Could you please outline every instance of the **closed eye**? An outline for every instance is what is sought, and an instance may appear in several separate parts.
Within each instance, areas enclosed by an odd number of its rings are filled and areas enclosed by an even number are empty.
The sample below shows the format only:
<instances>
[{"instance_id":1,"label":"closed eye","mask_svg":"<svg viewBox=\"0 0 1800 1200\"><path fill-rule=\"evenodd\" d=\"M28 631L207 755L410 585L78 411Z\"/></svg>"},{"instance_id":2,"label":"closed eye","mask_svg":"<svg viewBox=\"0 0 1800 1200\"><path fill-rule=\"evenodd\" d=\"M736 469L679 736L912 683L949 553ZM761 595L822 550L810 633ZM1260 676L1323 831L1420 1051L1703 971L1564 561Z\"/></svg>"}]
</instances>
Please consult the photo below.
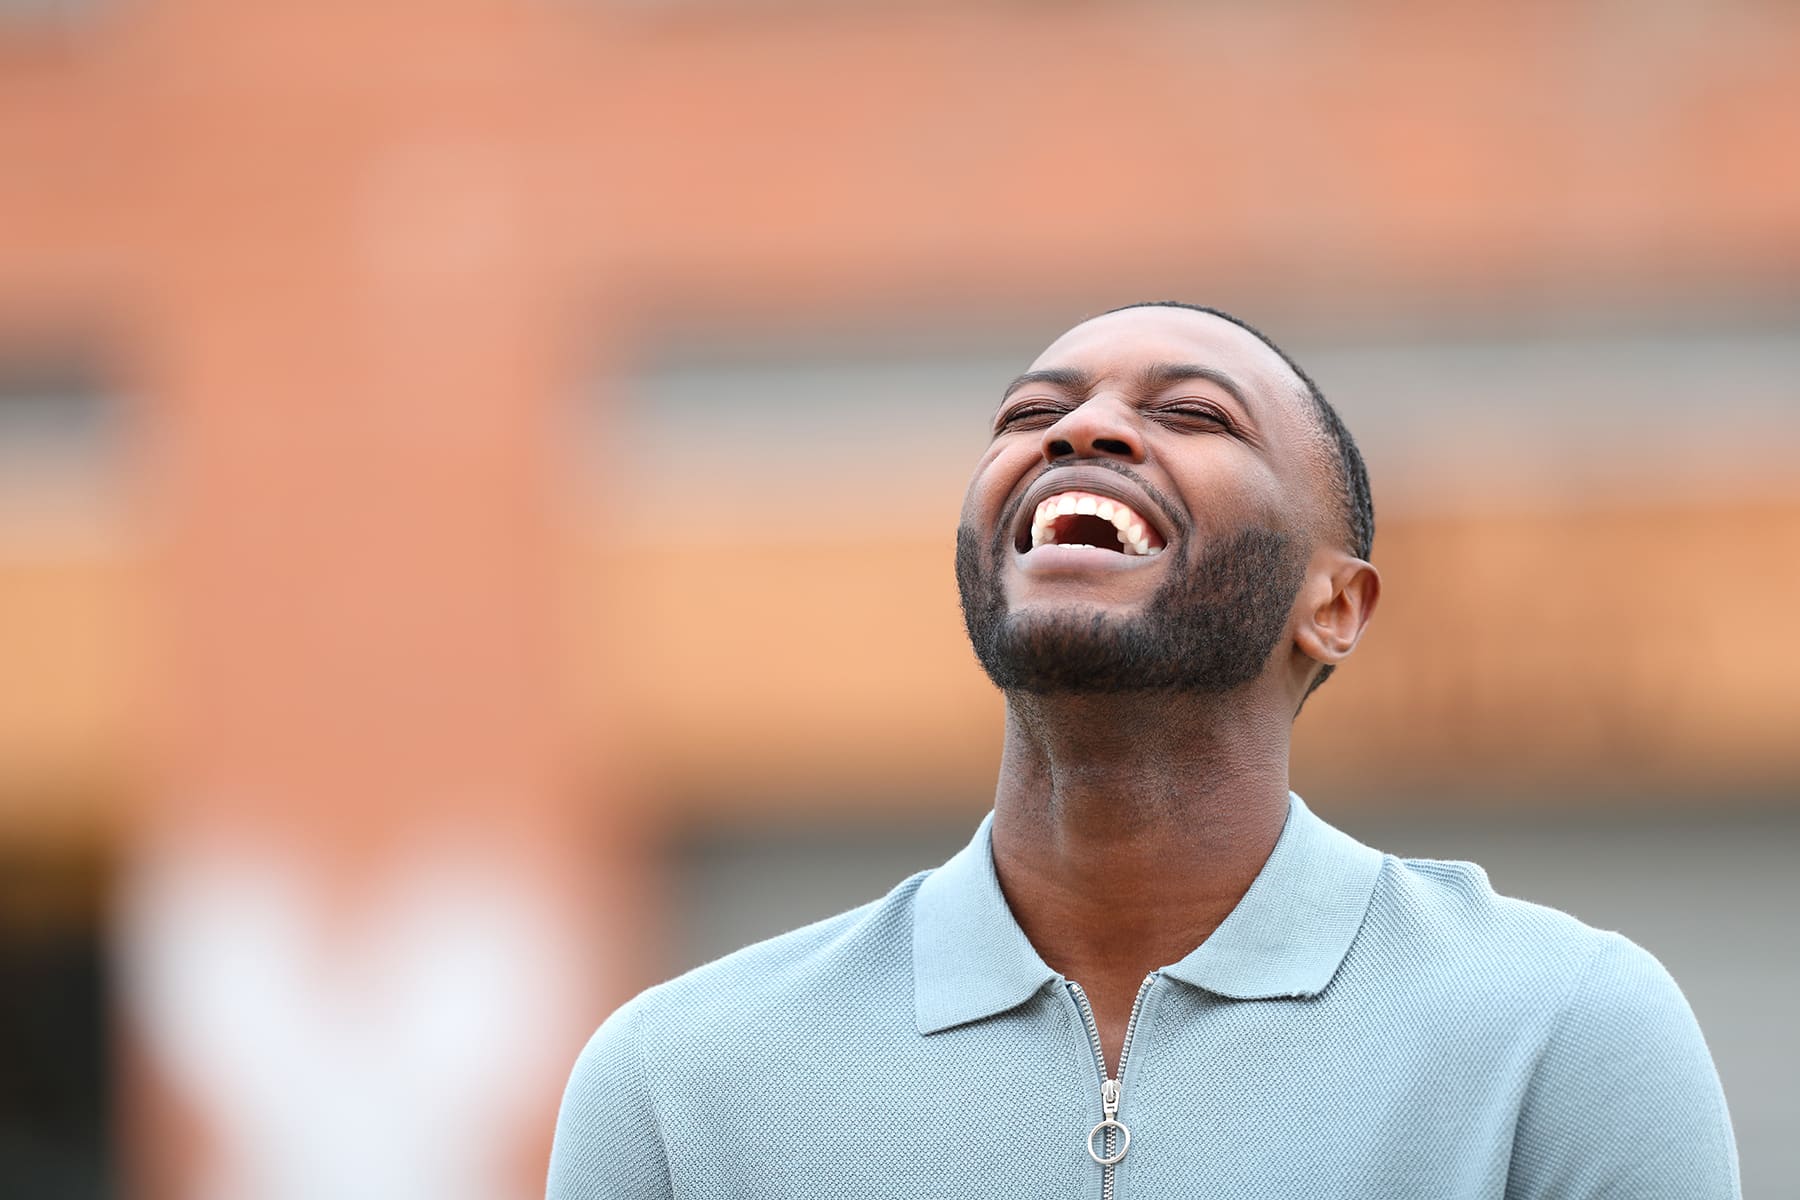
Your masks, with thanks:
<instances>
[{"instance_id":1,"label":"closed eye","mask_svg":"<svg viewBox=\"0 0 1800 1200\"><path fill-rule=\"evenodd\" d=\"M1067 410L1063 407L1046 404L1028 404L1002 414L995 424L996 433L1021 424L1042 421L1053 421L1058 418Z\"/></svg>"},{"instance_id":2,"label":"closed eye","mask_svg":"<svg viewBox=\"0 0 1800 1200\"><path fill-rule=\"evenodd\" d=\"M1148 410L1149 415L1160 420L1172 420L1176 422L1202 421L1233 431L1237 428L1235 422L1225 414L1212 406L1187 404L1175 404L1159 406Z\"/></svg>"}]
</instances>

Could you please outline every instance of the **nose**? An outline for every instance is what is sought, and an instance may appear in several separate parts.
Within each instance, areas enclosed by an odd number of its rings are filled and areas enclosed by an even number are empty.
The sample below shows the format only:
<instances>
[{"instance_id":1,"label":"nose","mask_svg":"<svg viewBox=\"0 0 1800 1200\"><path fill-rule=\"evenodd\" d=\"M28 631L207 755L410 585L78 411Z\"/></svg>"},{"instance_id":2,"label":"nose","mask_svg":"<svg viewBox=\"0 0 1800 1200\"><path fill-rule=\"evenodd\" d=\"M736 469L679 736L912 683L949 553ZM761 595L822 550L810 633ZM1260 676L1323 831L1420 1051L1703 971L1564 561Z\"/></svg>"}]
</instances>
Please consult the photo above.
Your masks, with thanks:
<instances>
[{"instance_id":1,"label":"nose","mask_svg":"<svg viewBox=\"0 0 1800 1200\"><path fill-rule=\"evenodd\" d=\"M1096 395L1077 405L1044 431L1042 454L1048 463L1071 457L1085 458L1112 457L1138 463L1144 462L1142 439L1131 408L1120 399Z\"/></svg>"}]
</instances>

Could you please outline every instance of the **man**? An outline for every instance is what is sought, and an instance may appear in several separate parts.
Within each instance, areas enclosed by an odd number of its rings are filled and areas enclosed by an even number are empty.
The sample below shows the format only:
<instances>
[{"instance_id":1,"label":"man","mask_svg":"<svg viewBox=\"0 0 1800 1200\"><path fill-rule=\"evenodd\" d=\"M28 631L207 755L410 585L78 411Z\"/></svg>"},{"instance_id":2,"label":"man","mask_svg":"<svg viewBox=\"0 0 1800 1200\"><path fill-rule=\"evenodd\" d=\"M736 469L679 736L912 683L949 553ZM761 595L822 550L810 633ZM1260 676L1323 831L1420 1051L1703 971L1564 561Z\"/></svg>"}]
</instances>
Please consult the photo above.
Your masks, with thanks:
<instances>
[{"instance_id":1,"label":"man","mask_svg":"<svg viewBox=\"0 0 1800 1200\"><path fill-rule=\"evenodd\" d=\"M1676 985L1645 950L1557 912L1495 895L1477 866L1386 857L1327 825L1288 790L1289 731L1307 693L1354 650L1380 597L1367 478L1353 440L1309 379L1265 337L1224 313L1167 303L1117 309L1066 332L1007 391L962 508L956 567L968 630L980 662L1007 699L1006 735L994 810L962 853L863 908L749 948L644 993L608 1019L582 1054L566 1093L550 1170L551 1197L1001 1197L1708 1198L1738 1195L1736 1154L1720 1085L1699 1030Z\"/></svg>"}]
</instances>

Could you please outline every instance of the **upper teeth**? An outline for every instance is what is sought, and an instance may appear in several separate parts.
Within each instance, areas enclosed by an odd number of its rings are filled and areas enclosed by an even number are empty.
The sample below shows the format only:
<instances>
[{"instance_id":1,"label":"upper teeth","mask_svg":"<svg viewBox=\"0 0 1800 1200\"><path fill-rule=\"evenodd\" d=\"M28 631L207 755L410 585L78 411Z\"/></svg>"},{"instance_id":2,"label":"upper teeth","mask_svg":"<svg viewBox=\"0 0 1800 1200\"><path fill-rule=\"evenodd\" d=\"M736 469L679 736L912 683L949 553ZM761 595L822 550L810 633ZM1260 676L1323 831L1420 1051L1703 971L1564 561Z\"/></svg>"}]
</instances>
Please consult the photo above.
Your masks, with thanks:
<instances>
[{"instance_id":1,"label":"upper teeth","mask_svg":"<svg viewBox=\"0 0 1800 1200\"><path fill-rule=\"evenodd\" d=\"M1121 501L1079 491L1068 491L1046 498L1036 507L1031 530L1031 544L1034 548L1054 541L1054 526L1059 517L1072 514L1095 515L1110 522L1116 530L1123 552L1129 555L1147 556L1160 552L1161 547L1151 548L1149 523Z\"/></svg>"}]
</instances>

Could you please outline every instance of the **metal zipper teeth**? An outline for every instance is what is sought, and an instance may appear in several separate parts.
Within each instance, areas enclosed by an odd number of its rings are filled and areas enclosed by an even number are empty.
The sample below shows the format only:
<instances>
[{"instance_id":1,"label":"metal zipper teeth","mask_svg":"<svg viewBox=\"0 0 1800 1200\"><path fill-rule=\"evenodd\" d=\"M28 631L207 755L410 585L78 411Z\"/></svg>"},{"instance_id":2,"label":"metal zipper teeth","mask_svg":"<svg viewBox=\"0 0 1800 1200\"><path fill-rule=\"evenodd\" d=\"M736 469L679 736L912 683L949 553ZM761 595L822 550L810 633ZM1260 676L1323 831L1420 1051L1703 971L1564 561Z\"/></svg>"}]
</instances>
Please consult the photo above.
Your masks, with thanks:
<instances>
[{"instance_id":1,"label":"metal zipper teeth","mask_svg":"<svg viewBox=\"0 0 1800 1200\"><path fill-rule=\"evenodd\" d=\"M1129 1015L1127 1027L1122 1044L1118 1075L1121 1088L1135 1031L1144 1000L1148 991L1158 976L1154 971L1144 979L1140 986Z\"/></svg>"},{"instance_id":2,"label":"metal zipper teeth","mask_svg":"<svg viewBox=\"0 0 1800 1200\"><path fill-rule=\"evenodd\" d=\"M1104 1051L1096 1020L1085 992L1077 982L1070 980L1068 986L1077 1003L1086 1027L1099 1072L1103 1080L1107 1077Z\"/></svg>"},{"instance_id":3,"label":"metal zipper teeth","mask_svg":"<svg viewBox=\"0 0 1800 1200\"><path fill-rule=\"evenodd\" d=\"M1070 985L1076 998L1089 1034L1103 1091L1109 1078L1101 1039L1096 1019L1084 991L1077 982L1070 981ZM1102 1200L1113 1200L1115 1188L1115 1164L1102 1165ZM1109 1158L1114 1152L1114 1131L1109 1127L1104 1136L1104 1151ZM1132 1023L1128 1020L1128 1032ZM1125 1056L1122 1047L1121 1060Z\"/></svg>"},{"instance_id":4,"label":"metal zipper teeth","mask_svg":"<svg viewBox=\"0 0 1800 1200\"><path fill-rule=\"evenodd\" d=\"M1095 1017L1085 992L1077 982L1069 980L1068 985L1076 1001L1085 1023L1103 1088L1109 1080L1103 1046ZM1153 972L1144 979L1134 999L1121 1049L1118 1079L1121 1088L1132 1042L1144 999L1159 973ZM1114 1165L1103 1165L1102 1170L1102 1200L1113 1200L1115 1186ZM1105 1148L1109 1157L1113 1152L1115 1133L1109 1128L1105 1135Z\"/></svg>"}]
</instances>

